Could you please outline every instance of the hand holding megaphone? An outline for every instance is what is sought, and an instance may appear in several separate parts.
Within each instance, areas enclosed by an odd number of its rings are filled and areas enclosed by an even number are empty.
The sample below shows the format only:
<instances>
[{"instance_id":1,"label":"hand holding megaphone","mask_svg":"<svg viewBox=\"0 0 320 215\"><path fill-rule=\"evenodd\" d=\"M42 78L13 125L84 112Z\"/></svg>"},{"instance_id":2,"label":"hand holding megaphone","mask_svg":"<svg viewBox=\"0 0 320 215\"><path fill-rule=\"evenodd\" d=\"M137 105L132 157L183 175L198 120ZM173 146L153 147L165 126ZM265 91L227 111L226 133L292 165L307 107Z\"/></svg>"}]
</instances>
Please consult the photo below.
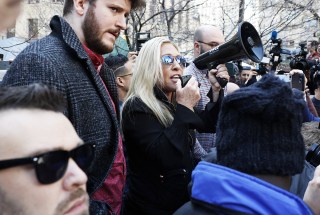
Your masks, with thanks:
<instances>
[{"instance_id":1,"label":"hand holding megaphone","mask_svg":"<svg viewBox=\"0 0 320 215\"><path fill-rule=\"evenodd\" d=\"M213 91L220 91L221 87L222 87L219 83L218 79L226 80L228 83L228 81L230 77L229 75L226 67L225 64L220 64L215 68L217 69L211 69L208 73L208 78L210 82L213 89Z\"/></svg>"}]
</instances>

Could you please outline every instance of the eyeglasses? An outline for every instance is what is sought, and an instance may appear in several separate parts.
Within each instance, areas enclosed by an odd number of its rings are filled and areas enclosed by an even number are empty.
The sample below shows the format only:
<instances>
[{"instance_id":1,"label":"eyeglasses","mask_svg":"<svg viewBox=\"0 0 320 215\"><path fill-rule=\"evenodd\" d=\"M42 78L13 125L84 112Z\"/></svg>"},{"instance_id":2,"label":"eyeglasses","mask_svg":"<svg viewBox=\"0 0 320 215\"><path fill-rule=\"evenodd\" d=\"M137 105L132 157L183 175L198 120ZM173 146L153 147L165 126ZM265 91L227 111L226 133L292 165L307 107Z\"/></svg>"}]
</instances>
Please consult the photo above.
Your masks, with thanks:
<instances>
[{"instance_id":1,"label":"eyeglasses","mask_svg":"<svg viewBox=\"0 0 320 215\"><path fill-rule=\"evenodd\" d=\"M179 55L175 57L174 57L170 55L165 55L161 57L161 60L163 64L169 65L173 64L174 60L176 60L178 64L183 65L186 63L186 59L183 57Z\"/></svg>"},{"instance_id":2,"label":"eyeglasses","mask_svg":"<svg viewBox=\"0 0 320 215\"><path fill-rule=\"evenodd\" d=\"M22 165L33 164L36 174L38 181L43 184L50 184L55 182L61 179L65 173L67 169L69 158L72 158L81 169L85 171L89 168L94 157L94 151L95 145L91 144L84 144L70 151L58 150L49 152L31 157L21 158L17 159L13 159L0 161L0 169L4 169L8 168Z\"/></svg>"},{"instance_id":3,"label":"eyeglasses","mask_svg":"<svg viewBox=\"0 0 320 215\"><path fill-rule=\"evenodd\" d=\"M211 42L207 43L202 41L197 41L197 42L208 45L209 46L213 48L217 46L218 46L220 45L216 42Z\"/></svg>"}]
</instances>

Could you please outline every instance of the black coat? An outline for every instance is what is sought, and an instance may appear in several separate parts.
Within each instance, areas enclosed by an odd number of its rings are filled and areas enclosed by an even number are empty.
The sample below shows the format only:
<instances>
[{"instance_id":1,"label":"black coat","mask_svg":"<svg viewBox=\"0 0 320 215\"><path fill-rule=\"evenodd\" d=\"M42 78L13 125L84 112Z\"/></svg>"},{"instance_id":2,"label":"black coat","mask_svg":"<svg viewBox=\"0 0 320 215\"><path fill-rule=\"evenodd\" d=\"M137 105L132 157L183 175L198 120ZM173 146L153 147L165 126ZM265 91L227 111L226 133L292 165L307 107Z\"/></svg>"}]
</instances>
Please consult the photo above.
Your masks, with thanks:
<instances>
[{"instance_id":1,"label":"black coat","mask_svg":"<svg viewBox=\"0 0 320 215\"><path fill-rule=\"evenodd\" d=\"M10 86L27 85L31 83L40 82L54 87L63 93L67 101L67 105L65 113L85 143L92 143L96 144L96 155L91 169L88 175L87 189L90 196L102 185L110 169L118 148L119 130L119 114L117 90L113 73L107 68L106 64L103 65L100 72L104 74L104 84L99 76L91 60L87 54L77 36L68 23L62 17L54 16L49 26L53 29L51 34L33 43L17 56L4 78L1 86ZM106 214L108 206L104 203L90 200L90 212L95 215L102 214ZM117 114L114 110L112 103L104 86L105 84L116 106Z\"/></svg>"},{"instance_id":2,"label":"black coat","mask_svg":"<svg viewBox=\"0 0 320 215\"><path fill-rule=\"evenodd\" d=\"M209 102L205 111L195 113L183 105L177 104L176 108L169 102L163 92L155 87L155 92L157 99L166 104L169 109L174 114L174 119L170 127L165 128L159 121L149 108L139 99L135 98L131 100L124 106L122 114L123 118L122 123L128 158L129 168L128 186L129 190L124 205L124 214L142 214L162 215L171 214L182 205L189 200L187 188L194 166L192 153L195 139L193 129L197 129L204 132L214 132L220 105ZM208 93L211 95L212 91ZM220 103L221 97L218 101Z\"/></svg>"}]
</instances>

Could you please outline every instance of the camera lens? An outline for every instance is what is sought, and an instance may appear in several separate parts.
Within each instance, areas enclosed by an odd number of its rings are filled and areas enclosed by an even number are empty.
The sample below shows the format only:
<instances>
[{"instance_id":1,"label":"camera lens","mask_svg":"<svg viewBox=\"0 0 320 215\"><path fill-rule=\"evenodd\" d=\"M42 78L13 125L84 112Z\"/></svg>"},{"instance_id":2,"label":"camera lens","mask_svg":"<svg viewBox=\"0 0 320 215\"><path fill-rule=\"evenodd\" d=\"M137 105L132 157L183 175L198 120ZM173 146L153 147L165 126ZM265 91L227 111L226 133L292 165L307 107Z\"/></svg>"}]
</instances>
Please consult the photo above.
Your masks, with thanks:
<instances>
[{"instance_id":1,"label":"camera lens","mask_svg":"<svg viewBox=\"0 0 320 215\"><path fill-rule=\"evenodd\" d=\"M320 163L320 145L316 144L313 144L308 152L306 156L306 160L312 165L315 167L317 167Z\"/></svg>"}]
</instances>

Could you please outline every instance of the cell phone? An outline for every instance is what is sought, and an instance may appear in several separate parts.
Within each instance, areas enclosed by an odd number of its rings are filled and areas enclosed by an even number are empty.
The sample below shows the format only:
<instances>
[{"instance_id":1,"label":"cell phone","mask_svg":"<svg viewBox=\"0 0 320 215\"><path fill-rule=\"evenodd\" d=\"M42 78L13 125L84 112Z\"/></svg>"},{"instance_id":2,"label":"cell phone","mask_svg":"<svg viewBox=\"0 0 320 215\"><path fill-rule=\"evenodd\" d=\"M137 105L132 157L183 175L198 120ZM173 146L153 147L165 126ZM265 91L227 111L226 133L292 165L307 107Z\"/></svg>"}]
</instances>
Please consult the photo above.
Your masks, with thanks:
<instances>
[{"instance_id":1,"label":"cell phone","mask_svg":"<svg viewBox=\"0 0 320 215\"><path fill-rule=\"evenodd\" d=\"M191 78L193 76L191 75L183 75L185 76L181 76L179 77L181 81L181 84L182 88L185 87L185 86Z\"/></svg>"},{"instance_id":2,"label":"cell phone","mask_svg":"<svg viewBox=\"0 0 320 215\"><path fill-rule=\"evenodd\" d=\"M179 77L181 81L181 84L182 88L185 87L185 86L191 78L193 76L191 75L183 75L185 76L181 76ZM199 82L198 85L199 89L201 85Z\"/></svg>"},{"instance_id":3,"label":"cell phone","mask_svg":"<svg viewBox=\"0 0 320 215\"><path fill-rule=\"evenodd\" d=\"M296 73L292 75L291 81L292 85L291 84L292 88L295 88L299 90L304 91L305 89L305 81L304 74L298 73Z\"/></svg>"},{"instance_id":4,"label":"cell phone","mask_svg":"<svg viewBox=\"0 0 320 215\"><path fill-rule=\"evenodd\" d=\"M286 73L282 74L276 74L276 75L279 79L283 81L287 84L292 88L292 82L291 84L292 79L291 75L289 73Z\"/></svg>"},{"instance_id":5,"label":"cell phone","mask_svg":"<svg viewBox=\"0 0 320 215\"><path fill-rule=\"evenodd\" d=\"M289 73L285 73L280 75L277 74L276 76L280 78L280 80L282 80L288 84L291 88L294 88L303 91L305 90L305 83L304 74L296 73L292 75L289 74Z\"/></svg>"}]
</instances>

